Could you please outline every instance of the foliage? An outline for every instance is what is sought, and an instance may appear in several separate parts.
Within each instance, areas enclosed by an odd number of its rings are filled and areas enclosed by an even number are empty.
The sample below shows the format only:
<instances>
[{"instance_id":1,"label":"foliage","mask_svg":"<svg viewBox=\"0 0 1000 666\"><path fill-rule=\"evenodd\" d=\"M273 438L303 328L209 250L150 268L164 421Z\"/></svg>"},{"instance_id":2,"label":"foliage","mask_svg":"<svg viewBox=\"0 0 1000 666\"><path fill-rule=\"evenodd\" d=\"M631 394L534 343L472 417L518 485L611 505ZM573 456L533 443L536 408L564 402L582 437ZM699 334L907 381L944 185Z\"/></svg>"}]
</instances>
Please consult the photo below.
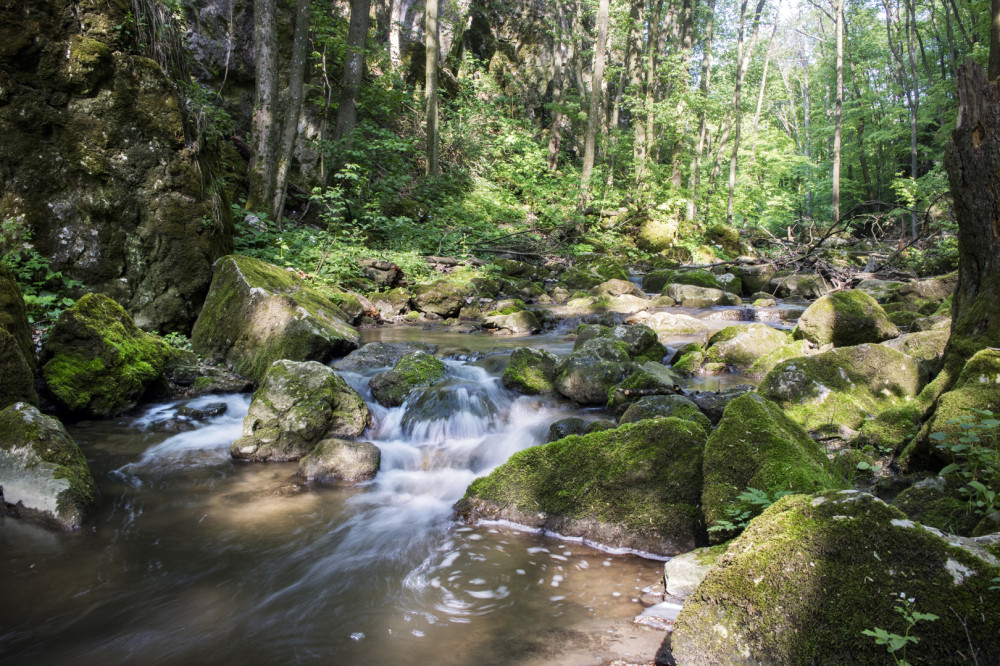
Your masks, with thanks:
<instances>
[{"instance_id":1,"label":"foliage","mask_svg":"<svg viewBox=\"0 0 1000 666\"><path fill-rule=\"evenodd\" d=\"M0 224L0 261L11 270L21 290L29 322L36 326L44 328L54 322L66 308L72 306L75 301L73 294L83 286L82 282L69 278L60 271L52 270L49 259L39 253L32 245L30 231L16 220L8 220Z\"/></svg>"},{"instance_id":2,"label":"foliage","mask_svg":"<svg viewBox=\"0 0 1000 666\"><path fill-rule=\"evenodd\" d=\"M907 598L906 593L899 593L900 601L894 606L894 610L901 615L905 623L903 635L892 633L880 628L862 630L862 634L874 638L877 645L884 645L897 666L910 666L906 658L906 649L911 644L915 645L920 641L917 637L911 636L910 632L916 623L923 621L934 621L940 618L936 615L929 613L922 613L915 610L915 598ZM899 657L895 654L900 651Z\"/></svg>"},{"instance_id":3,"label":"foliage","mask_svg":"<svg viewBox=\"0 0 1000 666\"><path fill-rule=\"evenodd\" d=\"M789 491L777 491L771 494L755 488L748 488L737 496L736 501L726 509L729 520L721 519L716 521L712 526L708 527L708 531L712 532L721 531L741 531L746 528L750 521L783 496L793 494Z\"/></svg>"},{"instance_id":4,"label":"foliage","mask_svg":"<svg viewBox=\"0 0 1000 666\"><path fill-rule=\"evenodd\" d=\"M164 342L165 342L172 348L177 350L193 352L193 347L191 341L185 334L175 331L174 331L162 336Z\"/></svg>"},{"instance_id":5,"label":"foliage","mask_svg":"<svg viewBox=\"0 0 1000 666\"><path fill-rule=\"evenodd\" d=\"M967 498L970 509L981 515L990 515L997 508L997 492L993 487L1000 478L1000 428L1000 422L990 409L970 409L972 414L964 418L948 420L946 424L959 426L960 430L954 434L935 432L929 435L930 439L939 443L936 447L949 453L954 461L940 471L941 476L951 475L964 484L960 490Z\"/></svg>"}]
</instances>

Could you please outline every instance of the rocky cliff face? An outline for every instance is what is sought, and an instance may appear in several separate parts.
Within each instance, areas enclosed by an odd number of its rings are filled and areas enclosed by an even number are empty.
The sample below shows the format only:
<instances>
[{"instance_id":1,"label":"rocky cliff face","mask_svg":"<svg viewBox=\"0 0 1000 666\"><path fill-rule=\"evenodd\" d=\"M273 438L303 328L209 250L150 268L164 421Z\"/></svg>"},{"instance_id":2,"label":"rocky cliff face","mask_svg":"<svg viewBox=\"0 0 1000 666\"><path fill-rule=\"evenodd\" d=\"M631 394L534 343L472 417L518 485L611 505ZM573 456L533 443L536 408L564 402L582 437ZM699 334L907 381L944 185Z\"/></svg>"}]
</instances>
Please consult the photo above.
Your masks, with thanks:
<instances>
[{"instance_id":1,"label":"rocky cliff face","mask_svg":"<svg viewBox=\"0 0 1000 666\"><path fill-rule=\"evenodd\" d=\"M186 143L184 109L168 77L157 63L127 52L130 4L121 0L0 0L0 179L0 219L17 221L32 233L35 247L52 261L52 267L117 300L148 330L189 330L210 284L212 260L231 250L232 224L227 202L214 193L203 157Z\"/></svg>"}]
</instances>

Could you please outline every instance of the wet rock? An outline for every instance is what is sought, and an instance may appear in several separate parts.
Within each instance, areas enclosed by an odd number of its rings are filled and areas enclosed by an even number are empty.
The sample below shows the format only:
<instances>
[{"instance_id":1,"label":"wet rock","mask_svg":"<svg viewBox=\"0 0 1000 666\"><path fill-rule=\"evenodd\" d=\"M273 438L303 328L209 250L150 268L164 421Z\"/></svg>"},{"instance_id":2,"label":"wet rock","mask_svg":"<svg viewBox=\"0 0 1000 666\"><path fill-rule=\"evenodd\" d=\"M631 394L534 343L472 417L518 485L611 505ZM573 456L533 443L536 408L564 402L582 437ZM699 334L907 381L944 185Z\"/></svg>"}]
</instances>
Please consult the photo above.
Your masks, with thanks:
<instances>
[{"instance_id":1,"label":"wet rock","mask_svg":"<svg viewBox=\"0 0 1000 666\"><path fill-rule=\"evenodd\" d=\"M809 306L799 319L798 325L794 333L795 339L805 339L818 345L832 344L837 347L882 342L899 336L899 330L889 319L884 311L873 298L864 292L853 290L847 290L828 294Z\"/></svg>"},{"instance_id":2,"label":"wet rock","mask_svg":"<svg viewBox=\"0 0 1000 666\"><path fill-rule=\"evenodd\" d=\"M758 360L784 346L789 340L786 334L765 324L749 324L751 325L730 326L714 334L709 338L705 358L706 363L721 363L737 371L747 371Z\"/></svg>"},{"instance_id":3,"label":"wet rock","mask_svg":"<svg viewBox=\"0 0 1000 666\"><path fill-rule=\"evenodd\" d=\"M650 301L643 297L626 294L627 295L615 296L598 299L595 303L595 307L599 310L624 314L633 314L644 310L650 307Z\"/></svg>"},{"instance_id":4,"label":"wet rock","mask_svg":"<svg viewBox=\"0 0 1000 666\"><path fill-rule=\"evenodd\" d=\"M904 404L914 399L922 387L925 377L915 359L882 345L868 344L832 350L812 356L792 359L779 363L767 375L758 387L758 393L782 406L792 418L810 431L842 425L856 429L867 419L886 409Z\"/></svg>"},{"instance_id":5,"label":"wet rock","mask_svg":"<svg viewBox=\"0 0 1000 666\"><path fill-rule=\"evenodd\" d=\"M607 338L596 338L585 342L557 365L555 384L558 391L564 396L581 404L604 405L608 398L608 391L615 385L621 382L632 370L634 366L625 343Z\"/></svg>"},{"instance_id":6,"label":"wet rock","mask_svg":"<svg viewBox=\"0 0 1000 666\"><path fill-rule=\"evenodd\" d=\"M581 537L610 547L626 547L662 555L671 555L693 549L701 528L698 508L705 432L696 424L676 418L649 420L583 436L569 436L558 441L520 451L486 477L475 480L455 508L460 517L470 522L479 519L503 519L536 528L544 528L570 537Z\"/></svg>"},{"instance_id":7,"label":"wet rock","mask_svg":"<svg viewBox=\"0 0 1000 666\"><path fill-rule=\"evenodd\" d=\"M719 289L679 284L669 284L663 291L664 295L668 296L684 307L699 308L721 305L737 305L741 303L739 297Z\"/></svg>"},{"instance_id":8,"label":"wet rock","mask_svg":"<svg viewBox=\"0 0 1000 666\"><path fill-rule=\"evenodd\" d=\"M569 417L552 423L549 428L546 441L550 443L564 438L571 435L582 435L587 423L583 419L576 417Z\"/></svg>"},{"instance_id":9,"label":"wet rock","mask_svg":"<svg viewBox=\"0 0 1000 666\"><path fill-rule=\"evenodd\" d=\"M760 264L758 265L732 266L731 271L735 275L741 279L745 293L751 293L765 291L776 272L775 268L769 264ZM774 295L769 289L768 293Z\"/></svg>"},{"instance_id":10,"label":"wet rock","mask_svg":"<svg viewBox=\"0 0 1000 666\"><path fill-rule=\"evenodd\" d=\"M628 407L642 398L651 395L671 395L677 393L682 379L679 374L659 363L653 362L647 362L632 373L620 384L614 387L610 392L607 407L608 412L615 418L619 418Z\"/></svg>"},{"instance_id":11,"label":"wet rock","mask_svg":"<svg viewBox=\"0 0 1000 666\"><path fill-rule=\"evenodd\" d=\"M718 424L722 418L725 409L732 400L746 393L754 391L753 385L736 385L721 391L699 391L686 394L687 398L693 402L709 419L713 425Z\"/></svg>"},{"instance_id":12,"label":"wet rock","mask_svg":"<svg viewBox=\"0 0 1000 666\"><path fill-rule=\"evenodd\" d=\"M515 313L487 316L483 321L484 328L488 329L496 333L512 335L528 335L540 332L542 328L537 316L529 310L523 310Z\"/></svg>"},{"instance_id":13,"label":"wet rock","mask_svg":"<svg viewBox=\"0 0 1000 666\"><path fill-rule=\"evenodd\" d=\"M772 277L767 285L767 291L781 298L799 297L812 300L821 297L830 290L821 276L817 274L792 274Z\"/></svg>"},{"instance_id":14,"label":"wet rock","mask_svg":"<svg viewBox=\"0 0 1000 666\"><path fill-rule=\"evenodd\" d=\"M44 415L34 406L19 401L0 411L0 495L7 506L15 515L36 520L67 530L78 529L95 501L96 486L83 453L56 418Z\"/></svg>"},{"instance_id":15,"label":"wet rock","mask_svg":"<svg viewBox=\"0 0 1000 666\"><path fill-rule=\"evenodd\" d=\"M708 432L711 428L710 421L698 408L693 402L681 395L654 395L643 397L627 407L619 420L620 424L632 423L647 419L673 417L694 422Z\"/></svg>"},{"instance_id":16,"label":"wet rock","mask_svg":"<svg viewBox=\"0 0 1000 666\"><path fill-rule=\"evenodd\" d=\"M60 407L74 413L106 418L123 413L135 406L140 398L154 388L165 388L164 372L171 357L171 350L162 339L142 331L120 305L104 295L91 293L84 296L62 314L52 329L42 351L42 374L48 391Z\"/></svg>"},{"instance_id":17,"label":"wet rock","mask_svg":"<svg viewBox=\"0 0 1000 666\"><path fill-rule=\"evenodd\" d=\"M683 599L691 595L704 579L726 549L725 545L701 548L678 555L670 559L664 566L664 577L666 581L666 593L672 596Z\"/></svg>"},{"instance_id":18,"label":"wet rock","mask_svg":"<svg viewBox=\"0 0 1000 666\"><path fill-rule=\"evenodd\" d=\"M192 332L192 346L211 363L225 364L240 374L259 383L275 361L282 359L325 363L358 348L358 333L344 321L345 316L337 305L292 272L249 257L232 254L217 261L211 289Z\"/></svg>"},{"instance_id":19,"label":"wet rock","mask_svg":"<svg viewBox=\"0 0 1000 666\"><path fill-rule=\"evenodd\" d=\"M626 295L634 296L644 300L646 299L645 293L631 281L619 279L613 279L600 284L590 290L591 295L595 296L616 297Z\"/></svg>"},{"instance_id":20,"label":"wet rock","mask_svg":"<svg viewBox=\"0 0 1000 666\"><path fill-rule=\"evenodd\" d=\"M426 343L418 342L401 342L395 343L371 342L353 351L343 358L336 361L332 364L333 369L343 372L361 372L383 367L393 366L404 356L420 351L433 354L434 346Z\"/></svg>"},{"instance_id":21,"label":"wet rock","mask_svg":"<svg viewBox=\"0 0 1000 666\"><path fill-rule=\"evenodd\" d=\"M904 282L883 280L871 278L860 282L854 289L863 291L871 296L879 303L885 303Z\"/></svg>"},{"instance_id":22,"label":"wet rock","mask_svg":"<svg viewBox=\"0 0 1000 666\"><path fill-rule=\"evenodd\" d=\"M989 590L991 580L1000 574L997 559L974 541L951 537L908 520L904 514L870 495L849 491L785 497L768 509L737 538L684 605L670 643L678 663L750 663L783 664L861 664L885 662L887 649L861 633L877 627L901 633L905 627L896 608L912 603L915 610L936 615L938 620L920 622L911 633L919 635L919 650L909 650L929 663L947 663L960 654L977 653L979 662L995 661L1000 652L1000 615L981 611L1000 602L1000 590Z\"/></svg>"},{"instance_id":23,"label":"wet rock","mask_svg":"<svg viewBox=\"0 0 1000 666\"><path fill-rule=\"evenodd\" d=\"M429 441L438 443L447 438L465 438L486 433L487 426L497 418L498 411L488 386L457 379L415 389L407 398L407 408L401 422L402 429L405 435L419 441Z\"/></svg>"},{"instance_id":24,"label":"wet rock","mask_svg":"<svg viewBox=\"0 0 1000 666\"><path fill-rule=\"evenodd\" d=\"M377 374L370 380L369 385L376 400L385 407L396 407L402 405L412 390L418 387L428 386L443 378L445 371L444 363L427 352L418 351L402 357L390 371Z\"/></svg>"},{"instance_id":25,"label":"wet rock","mask_svg":"<svg viewBox=\"0 0 1000 666\"><path fill-rule=\"evenodd\" d=\"M643 292L656 293L660 293L667 284L674 282L675 270L670 270L663 269L651 271L642 277L642 288Z\"/></svg>"},{"instance_id":26,"label":"wet rock","mask_svg":"<svg viewBox=\"0 0 1000 666\"><path fill-rule=\"evenodd\" d=\"M324 439L319 442L311 452L300 460L298 475L310 481L327 484L340 481L350 483L368 481L375 477L379 469L381 461L381 450L370 442L356 442L339 439Z\"/></svg>"},{"instance_id":27,"label":"wet rock","mask_svg":"<svg viewBox=\"0 0 1000 666\"><path fill-rule=\"evenodd\" d=\"M410 293L404 288L399 287L375 295L372 299L373 305L381 313L382 317L389 319L406 313L410 308Z\"/></svg>"},{"instance_id":28,"label":"wet rock","mask_svg":"<svg viewBox=\"0 0 1000 666\"><path fill-rule=\"evenodd\" d=\"M35 357L30 328L27 316L22 294L13 274L5 264L0 263L0 328L7 332L23 360L33 372L35 368Z\"/></svg>"},{"instance_id":29,"label":"wet rock","mask_svg":"<svg viewBox=\"0 0 1000 666\"><path fill-rule=\"evenodd\" d=\"M200 408L195 408L185 405L181 407L177 410L177 416L195 420L204 420L225 414L228 408L227 403L221 402L216 403L211 403Z\"/></svg>"},{"instance_id":30,"label":"wet rock","mask_svg":"<svg viewBox=\"0 0 1000 666\"><path fill-rule=\"evenodd\" d=\"M315 361L301 362L282 360L274 363L267 373L263 383L254 396L243 424L242 436L231 445L232 458L254 461L294 461L311 452L321 439L359 436L370 423L370 413L362 397L330 368Z\"/></svg>"},{"instance_id":31,"label":"wet rock","mask_svg":"<svg viewBox=\"0 0 1000 666\"><path fill-rule=\"evenodd\" d=\"M523 394L532 395L556 391L554 382L556 367L559 361L557 356L544 351L523 347L514 350L501 378L503 385L508 388Z\"/></svg>"},{"instance_id":32,"label":"wet rock","mask_svg":"<svg viewBox=\"0 0 1000 666\"><path fill-rule=\"evenodd\" d=\"M623 343L630 357L639 364L646 361L661 362L667 352L666 348L660 343L656 332L649 327L641 324L606 326L598 324L586 324L578 327L574 350L578 349L589 340L600 338L606 338Z\"/></svg>"},{"instance_id":33,"label":"wet rock","mask_svg":"<svg viewBox=\"0 0 1000 666\"><path fill-rule=\"evenodd\" d=\"M628 324L642 324L651 328L659 334L670 335L705 333L710 330L709 326L700 320L689 315L664 312L648 313L642 312L624 321Z\"/></svg>"},{"instance_id":34,"label":"wet rock","mask_svg":"<svg viewBox=\"0 0 1000 666\"><path fill-rule=\"evenodd\" d=\"M605 419L599 419L597 420L591 421L586 424L581 434L585 435L597 432L602 432L616 428L616 424L612 421Z\"/></svg>"}]
</instances>

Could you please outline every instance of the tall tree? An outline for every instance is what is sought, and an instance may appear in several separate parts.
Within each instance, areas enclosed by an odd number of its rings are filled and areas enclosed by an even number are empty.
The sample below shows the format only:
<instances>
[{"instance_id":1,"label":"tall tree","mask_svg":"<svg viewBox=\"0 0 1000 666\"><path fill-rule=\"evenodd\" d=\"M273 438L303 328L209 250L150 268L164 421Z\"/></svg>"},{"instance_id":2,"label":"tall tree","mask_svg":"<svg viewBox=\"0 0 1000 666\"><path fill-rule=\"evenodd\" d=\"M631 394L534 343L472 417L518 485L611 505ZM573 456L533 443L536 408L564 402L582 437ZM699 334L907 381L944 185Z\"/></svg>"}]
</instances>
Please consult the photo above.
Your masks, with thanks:
<instances>
[{"instance_id":1,"label":"tall tree","mask_svg":"<svg viewBox=\"0 0 1000 666\"><path fill-rule=\"evenodd\" d=\"M990 50L988 75L991 81L1000 76L1000 0L992 0L991 15L990 40Z\"/></svg>"},{"instance_id":2,"label":"tall tree","mask_svg":"<svg viewBox=\"0 0 1000 666\"><path fill-rule=\"evenodd\" d=\"M831 212L832 224L838 223L840 219L840 184L842 133L843 99L844 86L843 81L844 37L844 0L836 0L835 14L836 36L836 91L835 95L833 153L832 190Z\"/></svg>"},{"instance_id":3,"label":"tall tree","mask_svg":"<svg viewBox=\"0 0 1000 666\"><path fill-rule=\"evenodd\" d=\"M340 101L334 137L335 141L344 140L346 149L350 147L351 137L356 124L357 114L357 105L364 71L365 59L364 55L366 38L368 32L371 0L352 0Z\"/></svg>"},{"instance_id":4,"label":"tall tree","mask_svg":"<svg viewBox=\"0 0 1000 666\"><path fill-rule=\"evenodd\" d=\"M564 5L563 0L557 0L549 4L552 10L551 20L554 32L553 45L553 101L552 118L549 135L547 164L550 171L556 171L558 167L558 159L562 138L563 106L565 99L565 92L569 84L565 70L567 65L567 52L564 42L566 31Z\"/></svg>"},{"instance_id":5,"label":"tall tree","mask_svg":"<svg viewBox=\"0 0 1000 666\"><path fill-rule=\"evenodd\" d=\"M706 5L707 15L702 44L702 64L700 76L699 95L699 127L697 141L692 159L691 170L691 197L687 212L687 218L690 222L696 218L699 195L699 186L701 173L701 159L704 152L708 130L707 126L708 114L708 93L710 84L712 60L713 32L715 13L715 0L708 0Z\"/></svg>"},{"instance_id":6,"label":"tall tree","mask_svg":"<svg viewBox=\"0 0 1000 666\"><path fill-rule=\"evenodd\" d=\"M277 13L276 0L254 0L254 24L255 88L251 142L251 156L248 178L248 193L246 206L248 210L259 211L269 209L273 198L275 158L277 153L278 131Z\"/></svg>"},{"instance_id":7,"label":"tall tree","mask_svg":"<svg viewBox=\"0 0 1000 666\"><path fill-rule=\"evenodd\" d=\"M425 13L425 37L426 53L425 82L426 118L425 122L427 142L426 157L426 173L430 176L436 176L440 174L439 161L438 91L439 30L438 19L438 0L426 0Z\"/></svg>"},{"instance_id":8,"label":"tall tree","mask_svg":"<svg viewBox=\"0 0 1000 666\"><path fill-rule=\"evenodd\" d=\"M595 44L594 60L591 83L589 114L585 138L585 149L581 177L581 202L585 204L589 197L589 187L595 160L597 132L601 122L602 94L603 79L605 66L608 26L609 22L609 0L600 0L599 5L597 25L597 38Z\"/></svg>"},{"instance_id":9,"label":"tall tree","mask_svg":"<svg viewBox=\"0 0 1000 666\"><path fill-rule=\"evenodd\" d=\"M298 121L304 97L304 82L309 49L310 0L296 0L295 9L295 29L289 71L289 78L281 136L277 152L270 213L273 220L280 221L284 210L288 177L294 152L296 138L298 134Z\"/></svg>"}]
</instances>

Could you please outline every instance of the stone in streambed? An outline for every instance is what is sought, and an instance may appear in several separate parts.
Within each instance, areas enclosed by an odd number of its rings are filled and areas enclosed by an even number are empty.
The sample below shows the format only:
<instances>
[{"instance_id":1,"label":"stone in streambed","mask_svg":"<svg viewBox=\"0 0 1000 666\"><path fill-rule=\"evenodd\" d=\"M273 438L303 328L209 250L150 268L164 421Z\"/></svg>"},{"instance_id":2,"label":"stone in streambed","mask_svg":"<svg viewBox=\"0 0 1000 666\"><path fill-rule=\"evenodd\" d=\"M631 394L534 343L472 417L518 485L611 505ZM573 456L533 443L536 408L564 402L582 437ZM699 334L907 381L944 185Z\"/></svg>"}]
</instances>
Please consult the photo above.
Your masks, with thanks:
<instances>
[{"instance_id":1,"label":"stone in streambed","mask_svg":"<svg viewBox=\"0 0 1000 666\"><path fill-rule=\"evenodd\" d=\"M430 386L443 378L445 373L444 363L427 352L419 351L401 357L391 370L375 375L369 382L373 395L380 404L387 407L396 407L402 405L412 390L419 387Z\"/></svg>"},{"instance_id":2,"label":"stone in streambed","mask_svg":"<svg viewBox=\"0 0 1000 666\"><path fill-rule=\"evenodd\" d=\"M339 439L324 439L319 442L311 452L300 460L298 475L310 481L327 484L340 481L352 483L366 481L374 478L379 469L381 461L381 450L370 442L356 442Z\"/></svg>"},{"instance_id":3,"label":"stone in streambed","mask_svg":"<svg viewBox=\"0 0 1000 666\"><path fill-rule=\"evenodd\" d=\"M544 351L523 347L514 350L501 378L503 385L509 389L528 395L536 395L555 391L554 377L559 359L554 355Z\"/></svg>"}]
</instances>

